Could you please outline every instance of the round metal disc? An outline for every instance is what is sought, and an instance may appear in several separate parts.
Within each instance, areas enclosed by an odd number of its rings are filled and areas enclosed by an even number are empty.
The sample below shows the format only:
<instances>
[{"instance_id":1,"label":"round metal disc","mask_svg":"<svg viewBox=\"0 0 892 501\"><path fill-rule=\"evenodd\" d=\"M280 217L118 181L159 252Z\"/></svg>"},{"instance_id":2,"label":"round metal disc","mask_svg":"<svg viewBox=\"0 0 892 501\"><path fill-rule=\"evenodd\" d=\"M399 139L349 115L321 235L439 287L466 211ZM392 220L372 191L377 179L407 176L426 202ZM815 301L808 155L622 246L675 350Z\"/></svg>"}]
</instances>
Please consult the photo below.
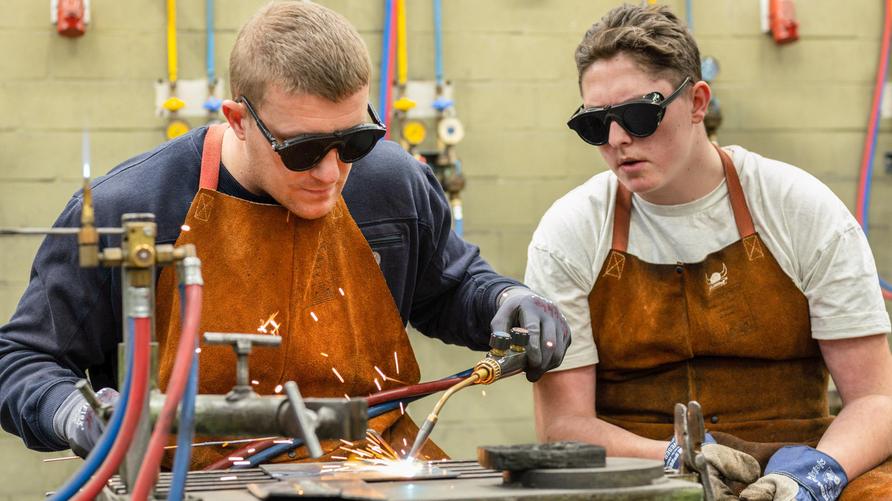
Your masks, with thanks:
<instances>
[{"instance_id":1,"label":"round metal disc","mask_svg":"<svg viewBox=\"0 0 892 501\"><path fill-rule=\"evenodd\" d=\"M505 484L520 484L525 487L544 488L579 489L602 489L646 486L663 477L664 469L662 461L633 458L627 458L607 457L606 467L590 468L538 469L514 472L507 471L503 473L503 479Z\"/></svg>"}]
</instances>

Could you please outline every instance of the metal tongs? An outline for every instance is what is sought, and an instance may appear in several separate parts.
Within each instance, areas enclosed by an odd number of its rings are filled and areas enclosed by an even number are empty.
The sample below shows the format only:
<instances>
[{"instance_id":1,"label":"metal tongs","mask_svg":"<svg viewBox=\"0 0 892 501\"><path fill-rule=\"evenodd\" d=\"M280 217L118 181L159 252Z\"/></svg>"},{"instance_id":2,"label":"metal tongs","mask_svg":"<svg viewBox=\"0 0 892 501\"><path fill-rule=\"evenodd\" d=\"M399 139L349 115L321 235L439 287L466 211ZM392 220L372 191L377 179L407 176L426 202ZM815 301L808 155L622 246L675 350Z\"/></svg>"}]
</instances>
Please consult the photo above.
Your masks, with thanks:
<instances>
[{"instance_id":1,"label":"metal tongs","mask_svg":"<svg viewBox=\"0 0 892 501\"><path fill-rule=\"evenodd\" d=\"M691 401L686 406L680 402L675 405L674 422L674 430L676 442L680 445L682 449L679 473L698 472L703 489L705 501L715 501L715 499L711 485L706 458L701 451L705 438L705 429L704 420L700 404L696 401Z\"/></svg>"}]
</instances>

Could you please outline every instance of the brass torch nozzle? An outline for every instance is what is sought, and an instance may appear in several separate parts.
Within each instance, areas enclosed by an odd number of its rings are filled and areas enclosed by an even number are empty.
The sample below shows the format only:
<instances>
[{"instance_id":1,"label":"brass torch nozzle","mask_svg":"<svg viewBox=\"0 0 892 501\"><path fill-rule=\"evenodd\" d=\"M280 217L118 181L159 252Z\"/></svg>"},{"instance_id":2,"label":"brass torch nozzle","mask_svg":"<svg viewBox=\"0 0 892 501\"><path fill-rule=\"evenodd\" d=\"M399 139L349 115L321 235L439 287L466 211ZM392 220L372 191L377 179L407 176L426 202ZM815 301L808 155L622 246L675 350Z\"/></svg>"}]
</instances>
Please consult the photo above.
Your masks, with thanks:
<instances>
[{"instance_id":1,"label":"brass torch nozzle","mask_svg":"<svg viewBox=\"0 0 892 501\"><path fill-rule=\"evenodd\" d=\"M456 392L466 387L476 384L480 379L483 374L479 371L475 370L469 377L451 387L443 394L434 407L432 411L421 426L414 442L406 458L411 459L417 455L424 443L430 435L438 419L439 414L448 399Z\"/></svg>"},{"instance_id":2,"label":"brass torch nozzle","mask_svg":"<svg viewBox=\"0 0 892 501\"><path fill-rule=\"evenodd\" d=\"M81 218L81 226L78 232L79 256L79 263L81 267L96 267L99 265L98 236L98 232L94 224L94 213L91 188L89 182L89 178L85 177L83 188L83 198Z\"/></svg>"}]
</instances>

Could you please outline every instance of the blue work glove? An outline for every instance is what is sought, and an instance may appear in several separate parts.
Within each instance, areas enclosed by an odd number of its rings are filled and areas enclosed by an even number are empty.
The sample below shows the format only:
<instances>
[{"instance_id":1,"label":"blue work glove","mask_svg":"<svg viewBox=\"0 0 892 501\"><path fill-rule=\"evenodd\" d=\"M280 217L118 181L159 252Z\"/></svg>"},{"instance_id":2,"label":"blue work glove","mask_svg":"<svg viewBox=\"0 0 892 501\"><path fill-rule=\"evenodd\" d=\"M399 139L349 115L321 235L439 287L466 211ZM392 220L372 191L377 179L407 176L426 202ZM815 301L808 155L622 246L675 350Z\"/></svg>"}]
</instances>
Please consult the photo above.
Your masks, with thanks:
<instances>
[{"instance_id":1,"label":"blue work glove","mask_svg":"<svg viewBox=\"0 0 892 501\"><path fill-rule=\"evenodd\" d=\"M568 324L556 305L550 301L537 295L527 288L518 286L505 289L499 296L498 303L499 307L491 322L492 331L509 332L512 327L522 327L528 330L530 337L527 349L527 364L526 377L531 382L535 382L547 371L560 365L571 342L570 331Z\"/></svg>"},{"instance_id":2,"label":"blue work glove","mask_svg":"<svg viewBox=\"0 0 892 501\"><path fill-rule=\"evenodd\" d=\"M819 501L835 501L848 483L847 475L837 461L828 455L811 447L804 446L789 446L779 449L770 459L765 469L764 475L740 493L740 499L749 501L776 500Z\"/></svg>"},{"instance_id":3,"label":"blue work glove","mask_svg":"<svg viewBox=\"0 0 892 501\"><path fill-rule=\"evenodd\" d=\"M104 430L105 425L79 391L75 390L66 399L54 415L53 421L56 434L66 442L74 453L82 458L86 457L98 441ZM111 388L103 388L97 392L97 397L101 403L114 406L119 398L119 393Z\"/></svg>"},{"instance_id":4,"label":"blue work glove","mask_svg":"<svg viewBox=\"0 0 892 501\"><path fill-rule=\"evenodd\" d=\"M675 436L673 436L668 445L664 455L664 465L668 468L679 470L682 451L682 446L677 443ZM713 444L717 443L713 436L706 431L703 444Z\"/></svg>"}]
</instances>

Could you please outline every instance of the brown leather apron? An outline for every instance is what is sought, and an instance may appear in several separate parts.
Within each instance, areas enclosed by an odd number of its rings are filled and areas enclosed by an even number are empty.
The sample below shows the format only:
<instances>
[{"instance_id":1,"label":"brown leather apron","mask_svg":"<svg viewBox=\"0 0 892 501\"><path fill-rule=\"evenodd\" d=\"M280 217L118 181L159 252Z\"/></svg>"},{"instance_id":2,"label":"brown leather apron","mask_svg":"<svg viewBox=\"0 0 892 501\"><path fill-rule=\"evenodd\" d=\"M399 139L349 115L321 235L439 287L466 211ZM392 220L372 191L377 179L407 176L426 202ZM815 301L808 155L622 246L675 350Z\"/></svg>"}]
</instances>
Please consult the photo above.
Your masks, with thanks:
<instances>
[{"instance_id":1,"label":"brown leather apron","mask_svg":"<svg viewBox=\"0 0 892 501\"><path fill-rule=\"evenodd\" d=\"M282 206L251 202L217 192L222 142L226 124L210 126L204 144L199 192L194 197L176 245L195 243L205 283L200 332L260 333L282 336L280 348L255 348L250 357L250 377L255 391L262 395L273 394L277 385L294 379L305 397L363 397L378 390L375 380L385 389L403 385L392 380L384 381L375 368L405 383L418 383L420 374L406 331L389 289L370 248L341 198L329 215L313 220L300 219ZM170 378L180 330L179 297L174 269L164 268L157 287L157 327L159 347L159 385L164 391ZM226 394L235 384L235 356L232 347L202 344L199 363L199 393ZM371 420L368 426L382 434L398 452L413 442L418 427L398 409ZM193 468L199 468L226 456L226 449L204 447L193 450ZM337 440L322 441L326 456L345 454ZM431 442L421 453L435 459L446 455ZM296 458L307 457L303 447ZM278 460L293 460L283 454Z\"/></svg>"},{"instance_id":2,"label":"brown leather apron","mask_svg":"<svg viewBox=\"0 0 892 501\"><path fill-rule=\"evenodd\" d=\"M628 190L618 182L611 250L588 297L594 338L600 360L596 368L596 411L599 418L650 439L667 440L673 433L673 404L697 400L702 406L707 428L752 442L775 443L771 451L787 443L816 444L830 423L827 395L828 373L816 341L811 336L808 300L783 271L756 232L736 170L729 156L719 148L734 217L741 239L695 263L650 264L627 252L632 198Z\"/></svg>"}]
</instances>

